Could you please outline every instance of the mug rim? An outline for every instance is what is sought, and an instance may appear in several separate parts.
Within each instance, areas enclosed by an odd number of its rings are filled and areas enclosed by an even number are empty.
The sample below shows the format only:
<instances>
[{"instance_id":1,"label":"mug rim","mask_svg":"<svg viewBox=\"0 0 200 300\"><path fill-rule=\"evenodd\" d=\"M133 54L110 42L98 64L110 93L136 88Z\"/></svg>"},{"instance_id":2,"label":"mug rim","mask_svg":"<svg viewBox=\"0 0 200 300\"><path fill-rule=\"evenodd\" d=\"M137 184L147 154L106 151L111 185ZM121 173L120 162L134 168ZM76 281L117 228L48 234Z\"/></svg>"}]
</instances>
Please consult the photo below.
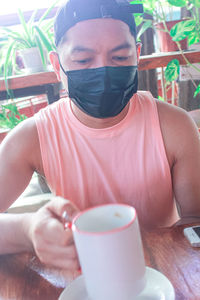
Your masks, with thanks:
<instances>
[{"instance_id":1,"label":"mug rim","mask_svg":"<svg viewBox=\"0 0 200 300\"><path fill-rule=\"evenodd\" d=\"M73 232L77 232L82 234L91 235L104 235L114 233L116 233L124 230L131 226L135 221L137 217L136 209L132 206L127 204L119 203L106 203L108 204L103 204L94 206L86 209L80 212L73 218L72 223L72 227L71 227ZM129 208L133 211L133 216L130 222L123 226L106 231L95 232L91 232L84 230L78 229L76 224L75 223L80 216L93 209L102 207L105 206L125 206Z\"/></svg>"}]
</instances>

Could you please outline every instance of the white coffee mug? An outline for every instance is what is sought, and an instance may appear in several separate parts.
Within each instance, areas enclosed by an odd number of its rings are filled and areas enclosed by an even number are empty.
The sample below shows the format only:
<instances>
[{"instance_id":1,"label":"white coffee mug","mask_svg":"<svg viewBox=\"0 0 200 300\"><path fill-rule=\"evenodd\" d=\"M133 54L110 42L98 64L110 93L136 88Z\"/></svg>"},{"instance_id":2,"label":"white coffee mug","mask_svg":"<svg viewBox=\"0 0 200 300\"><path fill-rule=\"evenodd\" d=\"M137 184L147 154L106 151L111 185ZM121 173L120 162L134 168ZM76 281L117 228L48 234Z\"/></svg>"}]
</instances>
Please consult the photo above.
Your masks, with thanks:
<instances>
[{"instance_id":1,"label":"white coffee mug","mask_svg":"<svg viewBox=\"0 0 200 300\"><path fill-rule=\"evenodd\" d=\"M130 206L122 204L108 204L88 209L78 214L74 219L72 223L72 229L75 243L77 250L82 271L84 278L89 299L94 300L132 300L144 289L146 282L144 257L138 222L136 212L134 208Z\"/></svg>"}]
</instances>

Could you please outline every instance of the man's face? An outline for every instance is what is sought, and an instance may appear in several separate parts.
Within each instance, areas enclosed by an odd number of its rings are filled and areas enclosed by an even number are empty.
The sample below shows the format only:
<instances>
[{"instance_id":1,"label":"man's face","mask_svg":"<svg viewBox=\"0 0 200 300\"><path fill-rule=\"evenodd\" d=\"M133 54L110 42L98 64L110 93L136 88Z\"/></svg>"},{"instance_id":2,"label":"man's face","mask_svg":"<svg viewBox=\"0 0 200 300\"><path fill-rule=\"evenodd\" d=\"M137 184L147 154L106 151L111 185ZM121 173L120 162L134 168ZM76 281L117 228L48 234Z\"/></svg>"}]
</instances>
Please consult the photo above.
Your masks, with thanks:
<instances>
[{"instance_id":1,"label":"man's face","mask_svg":"<svg viewBox=\"0 0 200 300\"><path fill-rule=\"evenodd\" d=\"M93 68L97 68L107 66L126 66L137 65L138 57L136 47L135 40L131 33L127 24L119 20L109 19L94 19L80 22L68 30L62 43L59 47L58 52L63 67L66 71L73 70ZM67 89L67 79L65 74L58 67L57 70L65 86Z\"/></svg>"}]
</instances>

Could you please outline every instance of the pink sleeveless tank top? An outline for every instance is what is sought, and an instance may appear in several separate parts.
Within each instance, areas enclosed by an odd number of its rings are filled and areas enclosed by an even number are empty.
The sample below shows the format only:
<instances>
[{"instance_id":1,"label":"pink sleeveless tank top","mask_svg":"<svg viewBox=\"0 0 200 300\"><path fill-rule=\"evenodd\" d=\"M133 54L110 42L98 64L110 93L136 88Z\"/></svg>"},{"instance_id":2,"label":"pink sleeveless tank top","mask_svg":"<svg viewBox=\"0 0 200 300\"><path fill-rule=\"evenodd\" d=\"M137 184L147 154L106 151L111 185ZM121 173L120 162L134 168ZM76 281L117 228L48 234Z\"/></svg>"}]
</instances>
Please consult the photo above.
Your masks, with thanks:
<instances>
[{"instance_id":1,"label":"pink sleeveless tank top","mask_svg":"<svg viewBox=\"0 0 200 300\"><path fill-rule=\"evenodd\" d=\"M119 124L103 129L93 129L82 124L74 115L71 109L71 102L69 98L60 100L37 113L35 119L38 132L44 171L46 179L53 193L68 199L76 204L80 210L93 206L106 203L126 203L136 208L139 220L143 225L148 227L169 226L179 219L173 196L171 176L160 127L156 103L152 96L149 92L139 92L132 97L127 115Z\"/></svg>"}]
</instances>

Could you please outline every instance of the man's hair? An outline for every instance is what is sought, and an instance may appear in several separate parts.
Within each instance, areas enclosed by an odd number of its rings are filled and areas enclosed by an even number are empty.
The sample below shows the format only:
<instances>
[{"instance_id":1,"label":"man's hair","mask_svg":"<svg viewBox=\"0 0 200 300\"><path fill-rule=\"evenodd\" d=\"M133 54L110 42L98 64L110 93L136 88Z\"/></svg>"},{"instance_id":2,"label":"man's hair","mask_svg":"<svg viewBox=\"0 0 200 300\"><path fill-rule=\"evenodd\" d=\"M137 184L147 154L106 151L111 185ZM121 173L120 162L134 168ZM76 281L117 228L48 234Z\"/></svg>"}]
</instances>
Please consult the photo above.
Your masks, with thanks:
<instances>
[{"instance_id":1,"label":"man's hair","mask_svg":"<svg viewBox=\"0 0 200 300\"><path fill-rule=\"evenodd\" d=\"M133 35L136 41L136 26L134 17L133 13L143 13L143 8L141 4L134 5L129 3L128 0L67 0L66 3L61 6L56 15L54 25L54 29L55 43L57 48L62 42L66 32L77 23L81 21L93 19L106 18L111 18L123 21L129 26L131 34Z\"/></svg>"}]
</instances>

